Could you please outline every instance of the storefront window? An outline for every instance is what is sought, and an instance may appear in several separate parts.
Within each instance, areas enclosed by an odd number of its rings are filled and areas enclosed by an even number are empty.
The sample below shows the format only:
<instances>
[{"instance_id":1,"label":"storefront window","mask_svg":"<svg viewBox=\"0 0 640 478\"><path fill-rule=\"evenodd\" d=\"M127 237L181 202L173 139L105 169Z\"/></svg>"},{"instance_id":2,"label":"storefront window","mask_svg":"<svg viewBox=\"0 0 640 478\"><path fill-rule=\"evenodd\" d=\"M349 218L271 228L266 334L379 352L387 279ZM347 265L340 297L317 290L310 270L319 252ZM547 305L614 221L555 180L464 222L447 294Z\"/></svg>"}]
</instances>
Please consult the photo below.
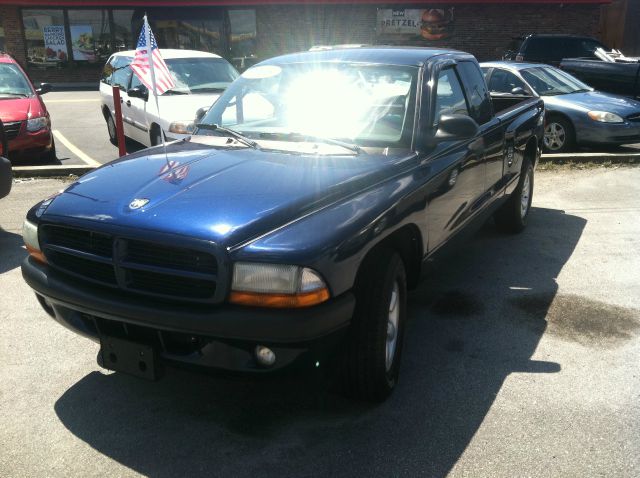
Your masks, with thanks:
<instances>
[{"instance_id":1,"label":"storefront window","mask_svg":"<svg viewBox=\"0 0 640 478\"><path fill-rule=\"evenodd\" d=\"M221 54L221 38L222 20L203 20L195 19L175 20L157 20L155 23L154 33L161 48L171 48L206 51Z\"/></svg>"},{"instance_id":2,"label":"storefront window","mask_svg":"<svg viewBox=\"0 0 640 478\"><path fill-rule=\"evenodd\" d=\"M80 66L94 63L104 64L113 50L111 43L111 35L109 17L107 10L69 10L68 13L70 37L71 37L72 57Z\"/></svg>"},{"instance_id":3,"label":"storefront window","mask_svg":"<svg viewBox=\"0 0 640 478\"><path fill-rule=\"evenodd\" d=\"M1 25L0 28L0 51L4 51L4 29Z\"/></svg>"},{"instance_id":4,"label":"storefront window","mask_svg":"<svg viewBox=\"0 0 640 478\"><path fill-rule=\"evenodd\" d=\"M256 63L258 59L255 57L256 49L256 39L257 35L256 28L256 17L255 10L249 9L243 10L230 10L229 15L230 27L231 31L230 38L230 50L232 62L236 68L242 71Z\"/></svg>"},{"instance_id":5,"label":"storefront window","mask_svg":"<svg viewBox=\"0 0 640 478\"><path fill-rule=\"evenodd\" d=\"M135 49L138 32L136 32L132 25L133 10L112 10L113 19L114 37L115 42L113 52Z\"/></svg>"},{"instance_id":6,"label":"storefront window","mask_svg":"<svg viewBox=\"0 0 640 478\"><path fill-rule=\"evenodd\" d=\"M62 67L68 65L68 58L67 41L64 24L63 10L23 10L23 22L27 54L27 60L29 67L45 69Z\"/></svg>"}]
</instances>

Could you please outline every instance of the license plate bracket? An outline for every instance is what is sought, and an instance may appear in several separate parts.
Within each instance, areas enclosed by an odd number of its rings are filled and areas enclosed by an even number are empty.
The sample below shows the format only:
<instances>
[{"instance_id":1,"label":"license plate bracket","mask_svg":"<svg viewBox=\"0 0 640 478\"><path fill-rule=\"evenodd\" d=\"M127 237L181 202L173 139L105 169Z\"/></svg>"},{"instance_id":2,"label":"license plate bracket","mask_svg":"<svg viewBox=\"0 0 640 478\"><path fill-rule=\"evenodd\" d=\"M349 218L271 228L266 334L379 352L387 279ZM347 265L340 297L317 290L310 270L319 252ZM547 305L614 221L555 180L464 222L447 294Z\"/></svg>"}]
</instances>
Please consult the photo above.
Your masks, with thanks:
<instances>
[{"instance_id":1,"label":"license plate bracket","mask_svg":"<svg viewBox=\"0 0 640 478\"><path fill-rule=\"evenodd\" d=\"M153 381L157 379L156 355L154 349L150 346L108 336L102 336L100 339L100 345L101 365L105 368L115 371L125 373Z\"/></svg>"}]
</instances>

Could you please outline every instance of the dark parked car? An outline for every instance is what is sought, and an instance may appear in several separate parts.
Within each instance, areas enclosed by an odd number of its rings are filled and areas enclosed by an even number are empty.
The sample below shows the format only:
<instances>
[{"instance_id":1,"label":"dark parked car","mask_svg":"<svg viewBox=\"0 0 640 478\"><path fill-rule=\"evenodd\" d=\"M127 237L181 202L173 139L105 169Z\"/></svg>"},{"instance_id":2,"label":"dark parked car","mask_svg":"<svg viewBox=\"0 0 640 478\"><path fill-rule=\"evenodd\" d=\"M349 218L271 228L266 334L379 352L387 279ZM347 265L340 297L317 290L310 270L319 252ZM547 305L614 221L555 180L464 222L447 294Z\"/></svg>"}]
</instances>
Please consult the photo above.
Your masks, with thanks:
<instances>
[{"instance_id":1,"label":"dark parked car","mask_svg":"<svg viewBox=\"0 0 640 478\"><path fill-rule=\"evenodd\" d=\"M560 68L570 73L596 89L625 96L636 99L640 99L640 61L637 59L631 59L623 61L604 61L600 59L592 58L564 58L560 64Z\"/></svg>"},{"instance_id":2,"label":"dark parked car","mask_svg":"<svg viewBox=\"0 0 640 478\"><path fill-rule=\"evenodd\" d=\"M579 57L586 58L595 58L595 49L600 48L608 49L601 42L593 38L586 36L559 34L532 34L514 39L506 53L504 54L503 59L525 62L546 63L554 66L558 66L562 59Z\"/></svg>"},{"instance_id":3,"label":"dark parked car","mask_svg":"<svg viewBox=\"0 0 640 478\"><path fill-rule=\"evenodd\" d=\"M337 360L347 394L365 399L382 400L397 383L407 311L407 290L418 284L422 263L442 250L444 245L493 214L499 227L517 233L527 225L543 132L543 102L538 97L509 102L509 109L496 115L476 58L462 52L421 48L359 48L300 53L267 60L251 68L231 84L201 120L193 137L169 144L165 155L160 146L123 157L82 177L57 196L37 204L27 214L23 236L30 255L22 265L23 275L46 311L61 324L100 343L99 363L106 368L154 379L163 364L184 364L258 373L277 370L295 363L315 368Z\"/></svg>"},{"instance_id":4,"label":"dark parked car","mask_svg":"<svg viewBox=\"0 0 640 478\"><path fill-rule=\"evenodd\" d=\"M4 129L4 125L1 119L0 122L0 199L8 195L12 186L12 170L10 161L4 157L8 152L8 143Z\"/></svg>"},{"instance_id":5,"label":"dark parked car","mask_svg":"<svg viewBox=\"0 0 640 478\"><path fill-rule=\"evenodd\" d=\"M640 102L632 99L595 90L562 70L547 65L512 62L486 62L481 65L495 103L499 101L517 100L528 97L542 98L545 104L546 118L544 145L546 152L559 153L570 151L577 145L622 145L640 142Z\"/></svg>"}]
</instances>

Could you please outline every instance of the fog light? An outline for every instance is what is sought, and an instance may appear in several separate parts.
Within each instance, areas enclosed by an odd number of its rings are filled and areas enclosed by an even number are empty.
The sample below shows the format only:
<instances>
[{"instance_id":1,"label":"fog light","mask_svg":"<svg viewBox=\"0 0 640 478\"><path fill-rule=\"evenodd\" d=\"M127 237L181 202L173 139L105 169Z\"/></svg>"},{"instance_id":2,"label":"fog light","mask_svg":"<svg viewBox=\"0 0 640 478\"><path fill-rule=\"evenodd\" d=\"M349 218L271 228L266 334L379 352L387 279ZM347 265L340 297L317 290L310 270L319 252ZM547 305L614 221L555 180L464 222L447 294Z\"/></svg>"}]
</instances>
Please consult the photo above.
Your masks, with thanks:
<instances>
[{"instance_id":1,"label":"fog light","mask_svg":"<svg viewBox=\"0 0 640 478\"><path fill-rule=\"evenodd\" d=\"M276 357L274 352L269 348L264 346L258 345L255 350L255 355L258 362L262 365L267 366L271 366L275 363Z\"/></svg>"}]
</instances>

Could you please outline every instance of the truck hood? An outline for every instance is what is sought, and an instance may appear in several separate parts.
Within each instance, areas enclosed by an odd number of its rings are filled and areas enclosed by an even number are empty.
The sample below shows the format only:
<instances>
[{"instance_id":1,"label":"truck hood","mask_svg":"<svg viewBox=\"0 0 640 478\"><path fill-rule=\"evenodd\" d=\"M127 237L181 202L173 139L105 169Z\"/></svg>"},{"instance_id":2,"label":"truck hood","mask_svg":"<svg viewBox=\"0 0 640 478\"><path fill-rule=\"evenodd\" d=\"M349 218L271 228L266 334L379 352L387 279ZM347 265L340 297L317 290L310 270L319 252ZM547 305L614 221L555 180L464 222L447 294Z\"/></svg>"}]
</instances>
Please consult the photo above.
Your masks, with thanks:
<instances>
[{"instance_id":1,"label":"truck hood","mask_svg":"<svg viewBox=\"0 0 640 478\"><path fill-rule=\"evenodd\" d=\"M212 241L230 248L267 233L336 201L361 191L369 185L389 178L408 153L389 155L363 153L357 156L344 148L331 146L340 151L339 155L314 155L242 148L222 149L181 141L168 145L166 158L161 147L149 149L108 164L82 177L54 200L45 212L44 218L57 222L70 218L182 235Z\"/></svg>"},{"instance_id":2,"label":"truck hood","mask_svg":"<svg viewBox=\"0 0 640 478\"><path fill-rule=\"evenodd\" d=\"M598 91L590 91L563 95L551 96L542 96L546 105L560 106L567 107L574 109L580 109L586 112L591 111L603 111L615 113L624 118L630 115L640 113L640 102L632 99L617 95Z\"/></svg>"}]
</instances>

